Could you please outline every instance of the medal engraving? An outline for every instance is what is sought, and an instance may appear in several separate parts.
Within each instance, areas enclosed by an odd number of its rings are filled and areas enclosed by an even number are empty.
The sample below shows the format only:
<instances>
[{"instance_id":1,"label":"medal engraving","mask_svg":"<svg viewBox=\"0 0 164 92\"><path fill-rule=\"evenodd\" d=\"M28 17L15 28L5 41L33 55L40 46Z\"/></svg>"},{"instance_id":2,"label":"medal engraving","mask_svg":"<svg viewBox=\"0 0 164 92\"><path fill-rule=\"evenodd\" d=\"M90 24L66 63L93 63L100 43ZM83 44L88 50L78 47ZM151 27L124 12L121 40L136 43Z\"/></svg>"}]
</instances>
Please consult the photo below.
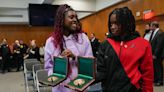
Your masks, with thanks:
<instances>
[{"instance_id":1,"label":"medal engraving","mask_svg":"<svg viewBox=\"0 0 164 92\"><path fill-rule=\"evenodd\" d=\"M77 79L74 81L74 85L79 86L83 85L85 82L85 80L83 79Z\"/></svg>"},{"instance_id":2,"label":"medal engraving","mask_svg":"<svg viewBox=\"0 0 164 92\"><path fill-rule=\"evenodd\" d=\"M55 81L59 78L54 76L53 77L49 77L47 80L51 82Z\"/></svg>"}]
</instances>

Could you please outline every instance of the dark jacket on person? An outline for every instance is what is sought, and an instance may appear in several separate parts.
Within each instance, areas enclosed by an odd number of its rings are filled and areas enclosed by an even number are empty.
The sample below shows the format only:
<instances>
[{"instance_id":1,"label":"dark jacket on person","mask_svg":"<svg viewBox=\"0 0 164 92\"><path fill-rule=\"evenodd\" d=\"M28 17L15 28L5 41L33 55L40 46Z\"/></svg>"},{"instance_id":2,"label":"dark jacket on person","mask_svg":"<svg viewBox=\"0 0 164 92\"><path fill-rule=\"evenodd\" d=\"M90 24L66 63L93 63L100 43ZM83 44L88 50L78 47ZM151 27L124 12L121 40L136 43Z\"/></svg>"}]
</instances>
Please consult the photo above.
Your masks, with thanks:
<instances>
[{"instance_id":1,"label":"dark jacket on person","mask_svg":"<svg viewBox=\"0 0 164 92\"><path fill-rule=\"evenodd\" d=\"M20 50L22 55L25 56L23 55L27 54L27 52L28 46L25 44L20 44Z\"/></svg>"},{"instance_id":2,"label":"dark jacket on person","mask_svg":"<svg viewBox=\"0 0 164 92\"><path fill-rule=\"evenodd\" d=\"M9 46L7 44L3 44L0 46L1 60L2 58L1 65L2 69L2 73L4 73L6 69L9 71L10 71L11 62L10 55L11 57L11 52Z\"/></svg>"},{"instance_id":3,"label":"dark jacket on person","mask_svg":"<svg viewBox=\"0 0 164 92\"><path fill-rule=\"evenodd\" d=\"M28 60L29 59L34 59L34 58L40 61L39 48L37 47L33 48L29 48L28 54L29 54ZM33 53L31 53L30 50L33 51L35 52Z\"/></svg>"},{"instance_id":4,"label":"dark jacket on person","mask_svg":"<svg viewBox=\"0 0 164 92\"><path fill-rule=\"evenodd\" d=\"M96 81L94 82L102 82L102 86L103 92L140 92L139 88L140 89L141 88L140 84L140 80L143 80L144 82L142 85L142 91L145 92L152 92L154 87L150 88L146 86L148 85L152 86L153 80L153 68L152 57L151 48L149 42L140 37L137 37L140 35L136 34L131 35L133 36L128 36L123 39L121 39L118 37L109 36L105 41L100 44L99 49L97 60L97 70Z\"/></svg>"},{"instance_id":5,"label":"dark jacket on person","mask_svg":"<svg viewBox=\"0 0 164 92\"><path fill-rule=\"evenodd\" d=\"M163 50L162 50L164 47L164 45L161 45L164 43L163 40L163 36L164 36L162 31L160 30L158 30L154 37L151 41L152 42L150 42L152 47L152 51L153 55L154 55L158 58L161 58L162 56Z\"/></svg>"},{"instance_id":6,"label":"dark jacket on person","mask_svg":"<svg viewBox=\"0 0 164 92\"><path fill-rule=\"evenodd\" d=\"M2 46L1 44L1 51L0 49L2 57L3 58L5 58L9 57L10 59L11 52L9 46L7 44L3 44Z\"/></svg>"},{"instance_id":7,"label":"dark jacket on person","mask_svg":"<svg viewBox=\"0 0 164 92\"><path fill-rule=\"evenodd\" d=\"M97 57L98 47L99 49L99 44L100 44L97 38L95 38L94 41L91 41L92 52L93 52L94 57Z\"/></svg>"},{"instance_id":8,"label":"dark jacket on person","mask_svg":"<svg viewBox=\"0 0 164 92\"><path fill-rule=\"evenodd\" d=\"M164 58L164 33L163 31L160 35L160 40L158 41L162 44L158 45L158 48L162 51L158 52L160 53L156 52L160 55L156 55L162 58L163 60Z\"/></svg>"},{"instance_id":9,"label":"dark jacket on person","mask_svg":"<svg viewBox=\"0 0 164 92\"><path fill-rule=\"evenodd\" d=\"M154 67L154 82L155 84L158 83L161 85L163 84L163 66L162 62L164 58L164 35L162 31L160 30L158 30L154 37L151 41L152 48L152 52L153 54L156 58L153 59Z\"/></svg>"}]
</instances>

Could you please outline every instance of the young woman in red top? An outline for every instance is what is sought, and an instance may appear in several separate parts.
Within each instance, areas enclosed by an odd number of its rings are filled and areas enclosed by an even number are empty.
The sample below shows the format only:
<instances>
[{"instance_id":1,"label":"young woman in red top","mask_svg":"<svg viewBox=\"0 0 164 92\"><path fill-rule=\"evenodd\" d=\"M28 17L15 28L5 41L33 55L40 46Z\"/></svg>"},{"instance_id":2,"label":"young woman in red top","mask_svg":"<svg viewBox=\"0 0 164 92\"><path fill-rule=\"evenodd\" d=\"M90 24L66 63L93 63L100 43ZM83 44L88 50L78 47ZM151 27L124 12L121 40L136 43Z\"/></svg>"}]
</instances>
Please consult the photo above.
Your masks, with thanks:
<instances>
[{"instance_id":1,"label":"young woman in red top","mask_svg":"<svg viewBox=\"0 0 164 92\"><path fill-rule=\"evenodd\" d=\"M148 41L147 41L140 37L139 36L138 32L135 31L135 21L134 16L133 16L131 11L126 7L122 7L124 8L118 8L112 11L109 15L108 25L109 29L109 33L107 40L106 40L100 45L97 60L97 75L96 82L102 82L102 86L103 92L153 92L153 65L151 47Z\"/></svg>"}]
</instances>

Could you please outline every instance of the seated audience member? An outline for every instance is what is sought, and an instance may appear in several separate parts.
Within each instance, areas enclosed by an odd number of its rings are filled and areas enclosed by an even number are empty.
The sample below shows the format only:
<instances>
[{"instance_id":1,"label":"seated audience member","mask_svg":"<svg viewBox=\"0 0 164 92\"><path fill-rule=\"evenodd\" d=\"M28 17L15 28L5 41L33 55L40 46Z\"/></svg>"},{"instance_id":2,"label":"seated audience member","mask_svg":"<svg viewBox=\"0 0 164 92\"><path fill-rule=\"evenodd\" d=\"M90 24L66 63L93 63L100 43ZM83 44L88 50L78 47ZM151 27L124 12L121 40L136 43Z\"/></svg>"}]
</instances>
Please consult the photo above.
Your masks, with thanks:
<instances>
[{"instance_id":1,"label":"seated audience member","mask_svg":"<svg viewBox=\"0 0 164 92\"><path fill-rule=\"evenodd\" d=\"M40 60L39 49L36 44L36 41L35 40L31 40L30 43L30 45L27 51L27 55L29 56L25 56L29 59L35 59L36 58L39 62Z\"/></svg>"},{"instance_id":2,"label":"seated audience member","mask_svg":"<svg viewBox=\"0 0 164 92\"><path fill-rule=\"evenodd\" d=\"M39 49L40 58L41 62L44 62L44 51L45 45L43 44Z\"/></svg>"},{"instance_id":3,"label":"seated audience member","mask_svg":"<svg viewBox=\"0 0 164 92\"><path fill-rule=\"evenodd\" d=\"M15 40L15 43L13 47L13 58L16 63L17 71L20 71L21 65L23 66L23 57L21 53L21 49L20 45L19 40Z\"/></svg>"}]
</instances>

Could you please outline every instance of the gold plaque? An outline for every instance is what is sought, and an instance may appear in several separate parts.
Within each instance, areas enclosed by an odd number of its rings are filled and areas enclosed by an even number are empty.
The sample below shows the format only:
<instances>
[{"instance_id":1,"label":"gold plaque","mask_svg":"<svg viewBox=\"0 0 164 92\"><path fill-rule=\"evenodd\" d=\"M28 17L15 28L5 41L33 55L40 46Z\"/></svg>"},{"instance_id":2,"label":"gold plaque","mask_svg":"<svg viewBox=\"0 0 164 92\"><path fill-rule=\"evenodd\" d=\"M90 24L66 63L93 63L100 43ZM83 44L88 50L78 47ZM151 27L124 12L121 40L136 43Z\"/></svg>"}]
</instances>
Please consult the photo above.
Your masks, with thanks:
<instances>
[{"instance_id":1,"label":"gold plaque","mask_svg":"<svg viewBox=\"0 0 164 92\"><path fill-rule=\"evenodd\" d=\"M84 84L85 82L85 80L83 79L77 79L74 81L74 85L79 86Z\"/></svg>"},{"instance_id":2,"label":"gold plaque","mask_svg":"<svg viewBox=\"0 0 164 92\"><path fill-rule=\"evenodd\" d=\"M52 76L51 78L50 76L47 80L51 82L55 81L59 78L58 77Z\"/></svg>"}]
</instances>

